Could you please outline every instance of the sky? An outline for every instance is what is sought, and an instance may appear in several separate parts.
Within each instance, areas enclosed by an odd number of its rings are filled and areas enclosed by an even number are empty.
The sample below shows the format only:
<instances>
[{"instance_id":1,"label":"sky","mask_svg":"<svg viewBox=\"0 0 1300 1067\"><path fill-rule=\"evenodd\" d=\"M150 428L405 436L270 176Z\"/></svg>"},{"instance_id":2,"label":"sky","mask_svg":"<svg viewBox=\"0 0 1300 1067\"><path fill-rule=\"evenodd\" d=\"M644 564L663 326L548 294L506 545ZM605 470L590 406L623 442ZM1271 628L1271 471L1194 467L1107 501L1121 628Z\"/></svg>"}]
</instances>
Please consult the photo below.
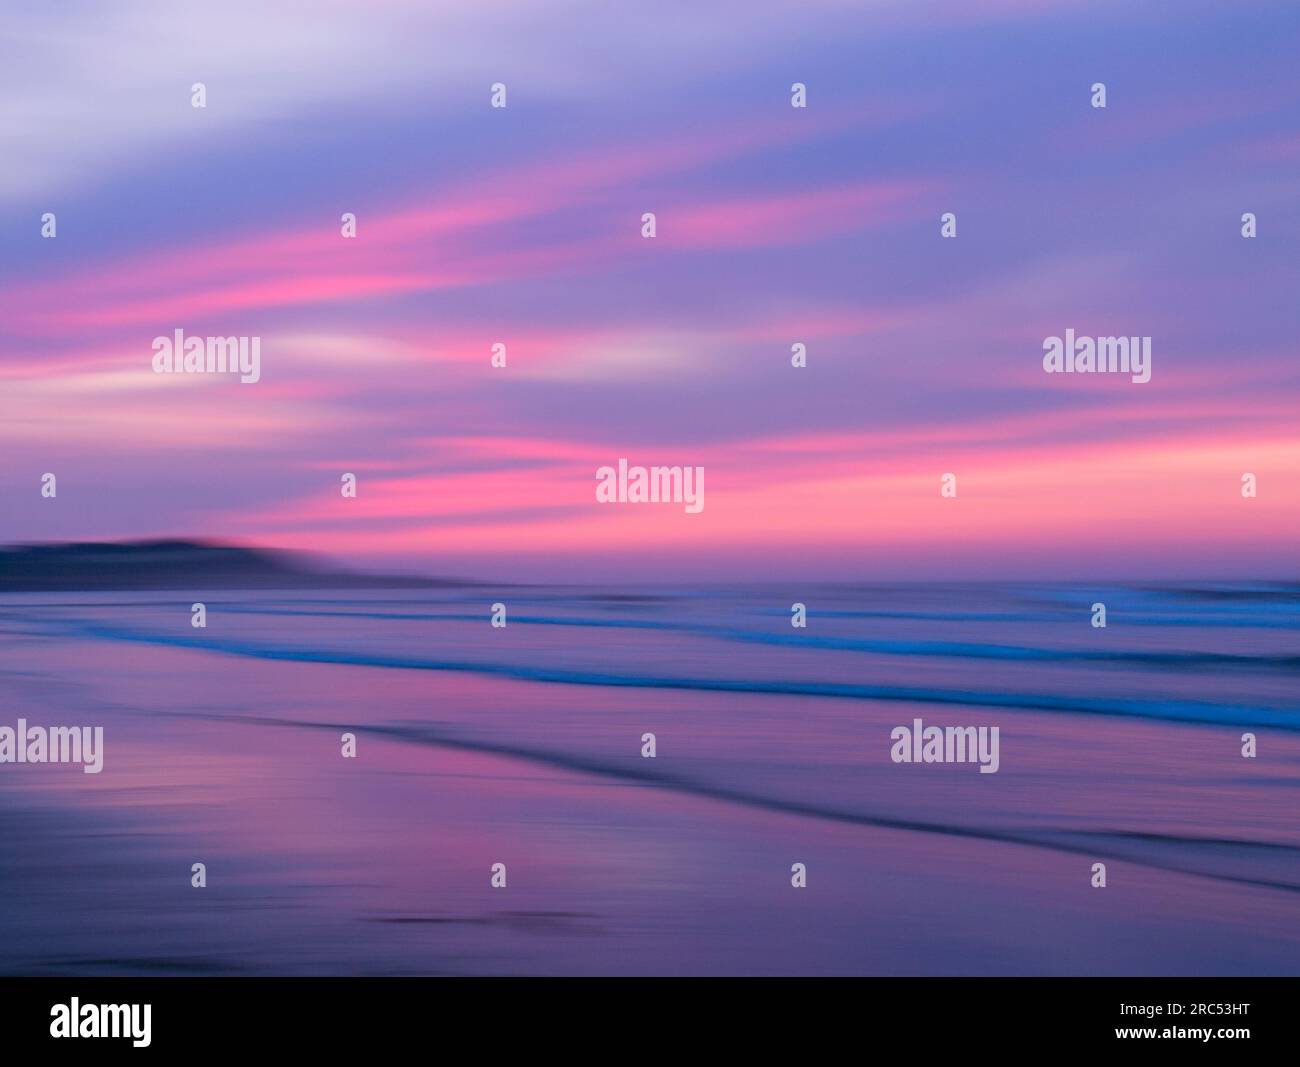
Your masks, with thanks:
<instances>
[{"instance_id":1,"label":"sky","mask_svg":"<svg viewBox=\"0 0 1300 1067\"><path fill-rule=\"evenodd\" d=\"M316 552L351 567L524 581L1295 576L1300 556L1300 77L1300 8L1294 3L810 0L279 3L7 3L0 43L0 542L197 536ZM1065 334L1151 336L1152 380L1043 373L1043 341ZM261 380L153 373L153 339L174 333L261 338ZM705 507L597 503L595 471L619 461L705 468ZM957 237L940 236L943 213L956 214ZM1242 213L1256 215L1258 236L1242 238ZM343 473L357 475L356 498L340 494ZM792 344L806 345L807 367L791 366ZM793 83L805 84L807 107L791 107ZM491 107L493 84L505 84L507 107ZM342 213L356 215L356 237L341 235ZM43 474L56 474L57 496L41 496Z\"/></svg>"}]
</instances>

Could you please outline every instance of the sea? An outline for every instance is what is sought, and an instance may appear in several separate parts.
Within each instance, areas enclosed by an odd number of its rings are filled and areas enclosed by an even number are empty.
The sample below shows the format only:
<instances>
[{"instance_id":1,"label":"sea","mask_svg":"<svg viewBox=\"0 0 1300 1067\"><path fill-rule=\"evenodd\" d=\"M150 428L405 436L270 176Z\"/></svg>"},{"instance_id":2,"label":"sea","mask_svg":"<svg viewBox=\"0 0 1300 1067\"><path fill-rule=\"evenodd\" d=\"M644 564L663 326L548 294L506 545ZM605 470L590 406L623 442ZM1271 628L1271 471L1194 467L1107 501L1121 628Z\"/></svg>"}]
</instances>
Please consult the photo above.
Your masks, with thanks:
<instances>
[{"instance_id":1,"label":"sea","mask_svg":"<svg viewBox=\"0 0 1300 1067\"><path fill-rule=\"evenodd\" d=\"M1297 975L1300 961L1300 584L1284 582L836 584L663 587L451 585L430 588L0 594L0 725L103 727L103 770L91 775L75 764L0 764L0 972L10 975L1064 975ZM923 726L999 728L997 773L966 763L894 762L892 731Z\"/></svg>"}]
</instances>

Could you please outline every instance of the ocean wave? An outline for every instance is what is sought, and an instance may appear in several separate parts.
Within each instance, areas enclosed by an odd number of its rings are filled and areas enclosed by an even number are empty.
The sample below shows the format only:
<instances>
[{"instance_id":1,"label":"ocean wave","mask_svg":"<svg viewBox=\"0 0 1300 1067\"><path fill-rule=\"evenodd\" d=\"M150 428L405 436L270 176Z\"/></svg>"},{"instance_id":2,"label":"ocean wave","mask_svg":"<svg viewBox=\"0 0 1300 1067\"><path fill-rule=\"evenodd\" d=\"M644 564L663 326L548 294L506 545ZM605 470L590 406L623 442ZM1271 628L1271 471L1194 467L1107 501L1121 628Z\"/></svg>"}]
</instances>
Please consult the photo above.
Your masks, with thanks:
<instances>
[{"instance_id":1,"label":"ocean wave","mask_svg":"<svg viewBox=\"0 0 1300 1067\"><path fill-rule=\"evenodd\" d=\"M510 616L511 625L637 630L685 634L735 642L885 655L1064 663L1070 662L1193 670L1241 669L1245 670L1300 671L1300 654L1238 653L1180 650L1055 648L1013 644L940 640L895 640L763 631L678 621L599 618L557 615L528 615L516 613ZM377 621L481 622L484 614L416 611L345 611L274 608L212 603L226 613L274 617L353 618Z\"/></svg>"},{"instance_id":2,"label":"ocean wave","mask_svg":"<svg viewBox=\"0 0 1300 1067\"><path fill-rule=\"evenodd\" d=\"M205 636L163 635L93 621L40 619L29 621L44 628L98 639L150 644L270 660L333 664L392 669L459 672L549 684L761 694L857 700L885 700L901 702L1132 717L1205 724L1300 730L1300 706L1229 704L1173 698L1158 699L869 684L828 681L675 676L633 672L629 673L418 655L256 643Z\"/></svg>"},{"instance_id":3,"label":"ocean wave","mask_svg":"<svg viewBox=\"0 0 1300 1067\"><path fill-rule=\"evenodd\" d=\"M973 839L1107 859L1226 882L1300 893L1300 881L1216 869L1216 863L1261 862L1276 858L1291 866L1300 856L1300 847L1286 843L1206 836L1104 829L1004 828L883 815L774 795L740 785L731 785L645 768L638 762L618 763L571 751L559 752L522 744L477 738L420 721L388 724L348 725L351 731L401 742L453 749L520 760L553 768L767 811L777 814L904 832ZM273 717L199 714L198 718L255 725L337 731L340 724Z\"/></svg>"}]
</instances>

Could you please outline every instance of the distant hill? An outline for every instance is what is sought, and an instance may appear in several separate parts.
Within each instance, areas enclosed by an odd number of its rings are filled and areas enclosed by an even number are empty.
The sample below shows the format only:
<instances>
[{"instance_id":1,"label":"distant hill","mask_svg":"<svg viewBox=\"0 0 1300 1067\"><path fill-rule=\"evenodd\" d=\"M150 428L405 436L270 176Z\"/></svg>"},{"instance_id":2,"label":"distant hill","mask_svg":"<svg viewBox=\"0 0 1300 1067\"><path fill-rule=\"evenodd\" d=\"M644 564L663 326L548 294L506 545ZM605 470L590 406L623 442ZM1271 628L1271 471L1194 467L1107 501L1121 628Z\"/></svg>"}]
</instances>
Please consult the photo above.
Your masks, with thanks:
<instances>
[{"instance_id":1,"label":"distant hill","mask_svg":"<svg viewBox=\"0 0 1300 1067\"><path fill-rule=\"evenodd\" d=\"M79 590L134 590L190 588L379 588L469 585L474 583L337 571L289 553L185 540L157 540L114 543L61 543L0 547L0 592Z\"/></svg>"}]
</instances>

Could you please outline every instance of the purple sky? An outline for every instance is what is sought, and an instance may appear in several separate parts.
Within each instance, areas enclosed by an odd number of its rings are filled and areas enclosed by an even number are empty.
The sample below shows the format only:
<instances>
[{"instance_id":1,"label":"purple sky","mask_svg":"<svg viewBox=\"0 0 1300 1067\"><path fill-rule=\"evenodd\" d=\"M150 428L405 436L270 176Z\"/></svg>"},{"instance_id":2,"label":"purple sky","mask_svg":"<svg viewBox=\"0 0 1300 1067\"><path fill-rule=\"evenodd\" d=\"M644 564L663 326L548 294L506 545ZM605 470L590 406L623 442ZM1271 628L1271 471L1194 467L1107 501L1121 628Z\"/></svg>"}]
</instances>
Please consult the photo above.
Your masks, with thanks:
<instances>
[{"instance_id":1,"label":"purple sky","mask_svg":"<svg viewBox=\"0 0 1300 1067\"><path fill-rule=\"evenodd\" d=\"M205 535L320 551L361 566L515 578L1295 574L1300 513L1300 78L1300 8L1294 3L933 2L656 3L9 4L2 35L0 159L0 541ZM180 327L188 334L261 337L262 380L153 374L151 341ZM625 456L635 463L705 467L706 508L597 504L594 471ZM1043 374L1042 343L1065 332L1152 337L1152 380ZM939 236L944 211L958 215L957 239ZM807 108L789 106L793 82L807 84ZM356 499L339 494L342 473L359 476ZM493 343L508 345L508 367L489 366ZM506 83L508 107L490 107L492 83ZM357 238L340 235L341 213L357 214ZM807 345L808 367L790 367L792 343ZM1106 83L1107 108L1090 106L1092 83ZM1242 213L1257 215L1258 237L1242 239ZM656 213L657 236L641 238L642 213ZM939 496L945 472L957 475L957 498ZM41 237L43 213L56 213L57 238ZM192 83L205 83L207 108L191 107ZM41 497L44 473L57 474L57 498ZM1258 496L1242 498L1244 473L1257 476Z\"/></svg>"}]
</instances>

